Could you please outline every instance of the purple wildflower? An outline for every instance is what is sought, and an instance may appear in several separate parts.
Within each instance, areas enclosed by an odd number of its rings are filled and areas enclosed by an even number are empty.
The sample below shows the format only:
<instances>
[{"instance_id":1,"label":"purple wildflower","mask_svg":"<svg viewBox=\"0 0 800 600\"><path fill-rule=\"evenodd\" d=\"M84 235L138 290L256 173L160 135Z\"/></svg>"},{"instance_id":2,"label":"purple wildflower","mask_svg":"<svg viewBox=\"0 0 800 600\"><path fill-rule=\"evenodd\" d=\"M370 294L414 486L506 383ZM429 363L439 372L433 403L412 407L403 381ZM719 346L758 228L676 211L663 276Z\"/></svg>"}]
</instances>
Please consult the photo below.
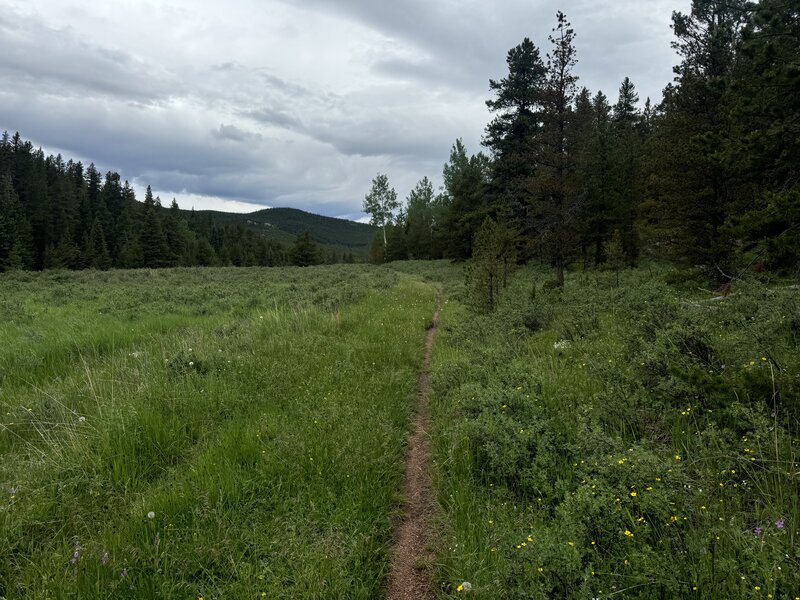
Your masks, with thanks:
<instances>
[{"instance_id":1,"label":"purple wildflower","mask_svg":"<svg viewBox=\"0 0 800 600\"><path fill-rule=\"evenodd\" d=\"M761 536L763 532L763 529L760 527L756 527L754 530L754 534L757 536Z\"/></svg>"},{"instance_id":2,"label":"purple wildflower","mask_svg":"<svg viewBox=\"0 0 800 600\"><path fill-rule=\"evenodd\" d=\"M70 560L70 563L74 565L78 562L81 552L81 547L80 542L77 538L74 542L74 550Z\"/></svg>"},{"instance_id":3,"label":"purple wildflower","mask_svg":"<svg viewBox=\"0 0 800 600\"><path fill-rule=\"evenodd\" d=\"M780 529L784 529L785 527L785 523L784 519L778 519L775 523L776 528Z\"/></svg>"}]
</instances>

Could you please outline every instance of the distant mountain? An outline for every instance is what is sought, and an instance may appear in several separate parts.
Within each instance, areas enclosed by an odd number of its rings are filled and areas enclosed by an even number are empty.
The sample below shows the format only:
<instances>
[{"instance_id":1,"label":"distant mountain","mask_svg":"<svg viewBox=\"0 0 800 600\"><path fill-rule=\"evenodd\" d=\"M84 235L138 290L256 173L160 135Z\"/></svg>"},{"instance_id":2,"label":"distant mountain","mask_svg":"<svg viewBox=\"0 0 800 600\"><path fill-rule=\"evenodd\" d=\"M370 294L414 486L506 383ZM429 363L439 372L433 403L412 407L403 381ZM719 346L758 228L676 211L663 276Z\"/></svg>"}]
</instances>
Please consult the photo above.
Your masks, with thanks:
<instances>
[{"instance_id":1,"label":"distant mountain","mask_svg":"<svg viewBox=\"0 0 800 600\"><path fill-rule=\"evenodd\" d=\"M370 225L347 220L323 216L291 208L270 208L247 214L231 213L216 211L194 211L197 216L207 216L220 225L242 225L268 239L289 246L293 243L297 235L306 230L310 232L312 240L319 244L326 252L349 253L360 256L366 256L376 228ZM191 211L182 211L187 214Z\"/></svg>"}]
</instances>

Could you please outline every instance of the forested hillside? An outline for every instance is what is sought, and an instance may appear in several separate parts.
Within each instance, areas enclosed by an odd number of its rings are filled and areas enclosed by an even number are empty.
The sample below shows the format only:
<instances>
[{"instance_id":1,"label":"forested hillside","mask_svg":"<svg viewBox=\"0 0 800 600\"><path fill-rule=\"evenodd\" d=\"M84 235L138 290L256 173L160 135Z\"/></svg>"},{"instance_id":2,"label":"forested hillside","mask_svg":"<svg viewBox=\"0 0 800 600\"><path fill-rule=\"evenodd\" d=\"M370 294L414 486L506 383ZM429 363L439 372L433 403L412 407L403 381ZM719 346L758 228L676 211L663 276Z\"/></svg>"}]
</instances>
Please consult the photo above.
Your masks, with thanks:
<instances>
[{"instance_id":1,"label":"forested hillside","mask_svg":"<svg viewBox=\"0 0 800 600\"><path fill-rule=\"evenodd\" d=\"M334 252L338 258L347 257L350 253L361 258L366 255L374 234L374 228L367 224L315 214L292 208L269 208L246 214L230 213L214 211L197 211L200 216L209 215L215 223L223 224L244 225L253 231L268 239L286 244L292 244L297 236L308 230L314 242L318 243L328 254Z\"/></svg>"},{"instance_id":2,"label":"forested hillside","mask_svg":"<svg viewBox=\"0 0 800 600\"><path fill-rule=\"evenodd\" d=\"M800 252L800 6L796 0L728 1L694 0L689 14L673 13L674 46L680 57L673 82L666 86L662 103L642 102L632 81L625 77L615 97L578 86L575 32L561 12L544 53L530 38L508 51L506 77L489 83L493 96L486 104L493 117L482 140L487 152L470 155L460 139L456 141L443 172L443 192L436 194L427 178L422 179L398 214L396 196L379 174L365 205L375 224L386 226L386 247L378 237L372 257L389 259L441 257L469 260L480 241L480 254L493 257L505 265L534 259L552 265L557 286L561 286L566 266L634 266L644 257L672 261L714 280L727 281L745 266L796 274Z\"/></svg>"},{"instance_id":3,"label":"forested hillside","mask_svg":"<svg viewBox=\"0 0 800 600\"><path fill-rule=\"evenodd\" d=\"M4 133L0 139L0 272L15 269L156 268L182 266L272 266L364 261L373 229L368 225L316 215L293 209L269 209L246 215L209 211L180 210L174 200L167 209L148 187L143 203L136 200L133 188L114 171L103 175L93 166L45 154L17 134Z\"/></svg>"}]
</instances>

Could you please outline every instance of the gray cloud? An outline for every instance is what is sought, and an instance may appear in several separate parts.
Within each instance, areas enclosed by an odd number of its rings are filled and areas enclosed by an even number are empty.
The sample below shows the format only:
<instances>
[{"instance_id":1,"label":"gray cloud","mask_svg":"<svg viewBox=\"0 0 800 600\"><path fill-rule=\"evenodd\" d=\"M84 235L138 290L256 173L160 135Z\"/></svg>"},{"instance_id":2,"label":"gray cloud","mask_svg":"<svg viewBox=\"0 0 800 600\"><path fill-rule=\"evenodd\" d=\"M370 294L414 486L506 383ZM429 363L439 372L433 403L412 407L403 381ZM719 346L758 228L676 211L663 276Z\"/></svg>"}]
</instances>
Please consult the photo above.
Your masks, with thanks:
<instances>
[{"instance_id":1,"label":"gray cloud","mask_svg":"<svg viewBox=\"0 0 800 600\"><path fill-rule=\"evenodd\" d=\"M220 124L219 128L212 130L212 135L221 140L228 140L238 142L259 142L263 139L262 134L246 131L234 125L230 125Z\"/></svg>"},{"instance_id":2,"label":"gray cloud","mask_svg":"<svg viewBox=\"0 0 800 600\"><path fill-rule=\"evenodd\" d=\"M62 95L103 97L108 96L141 102L153 102L168 97L175 81L172 75L157 63L149 63L133 55L117 49L98 46L86 41L72 27L58 28L45 25L38 19L22 15L0 7L0 39L4 48L0 55L0 81L10 84L29 86L42 92Z\"/></svg>"},{"instance_id":3,"label":"gray cloud","mask_svg":"<svg viewBox=\"0 0 800 600\"><path fill-rule=\"evenodd\" d=\"M213 0L167 0L155 4L109 0L88 10L80 0L4 0L0 10L0 124L43 146L112 170L141 185L151 184L162 196L210 197L266 205L288 205L332 215L358 216L362 200L376 171L386 172L402 198L424 174L436 179L455 139L462 136L471 152L478 152L481 134L490 117L485 108L489 79L504 76L506 51L528 35L545 50L557 7L562 6L576 27L581 83L615 98L619 83L626 74L635 81L642 97L658 95L671 76L669 13L688 6L688 0L541 1L511 0L504 2L400 0L389 3L366 0L233 0L223 5Z\"/></svg>"}]
</instances>

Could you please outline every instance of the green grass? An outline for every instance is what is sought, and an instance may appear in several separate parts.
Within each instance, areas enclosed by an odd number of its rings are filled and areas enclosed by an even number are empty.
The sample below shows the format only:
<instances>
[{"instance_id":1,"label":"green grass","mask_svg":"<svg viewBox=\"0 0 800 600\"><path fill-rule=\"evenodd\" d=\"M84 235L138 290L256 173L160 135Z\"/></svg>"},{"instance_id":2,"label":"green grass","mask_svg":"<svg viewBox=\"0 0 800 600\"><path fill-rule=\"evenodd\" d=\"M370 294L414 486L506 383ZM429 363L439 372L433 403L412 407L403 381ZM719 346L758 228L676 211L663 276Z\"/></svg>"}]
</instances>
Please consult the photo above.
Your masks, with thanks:
<instances>
[{"instance_id":1,"label":"green grass","mask_svg":"<svg viewBox=\"0 0 800 600\"><path fill-rule=\"evenodd\" d=\"M373 598L380 595L403 470L404 443L422 356L424 331L433 310L433 287L382 268L342 266L310 269L197 269L148 272L10 274L3 276L0 309L0 597L13 598L298 598Z\"/></svg>"},{"instance_id":2,"label":"green grass","mask_svg":"<svg viewBox=\"0 0 800 600\"><path fill-rule=\"evenodd\" d=\"M432 398L434 453L441 520L437 580L443 598L468 595L457 587L468 580L474 598L794 598L800 596L800 445L800 296L783 281L753 280L738 284L727 302L708 302L709 294L664 284L668 274L658 266L621 273L619 288L610 273L571 274L564 291L546 289L547 271L529 268L518 273L494 314L477 314L465 305L459 265L404 263L396 268L446 282L449 293L433 355Z\"/></svg>"}]
</instances>

